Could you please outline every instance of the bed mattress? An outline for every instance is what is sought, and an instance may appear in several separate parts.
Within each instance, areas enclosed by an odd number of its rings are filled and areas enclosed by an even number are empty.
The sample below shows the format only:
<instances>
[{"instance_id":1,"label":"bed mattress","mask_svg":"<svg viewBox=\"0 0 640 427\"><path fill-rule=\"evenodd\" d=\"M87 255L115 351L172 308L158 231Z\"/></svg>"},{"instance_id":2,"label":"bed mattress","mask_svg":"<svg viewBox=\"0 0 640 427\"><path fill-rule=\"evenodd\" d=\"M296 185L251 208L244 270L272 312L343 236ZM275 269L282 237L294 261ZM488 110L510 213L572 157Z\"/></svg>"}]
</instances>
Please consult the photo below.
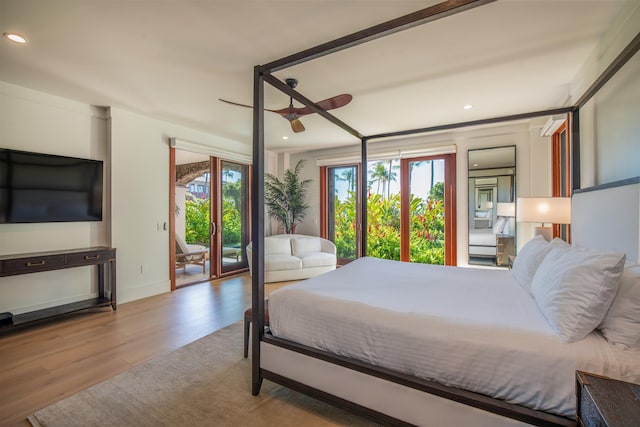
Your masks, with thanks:
<instances>
[{"instance_id":1,"label":"bed mattress","mask_svg":"<svg viewBox=\"0 0 640 427\"><path fill-rule=\"evenodd\" d=\"M516 283L509 271L423 265L370 258L362 258L332 272L274 291L269 297L270 327L273 335L319 349L450 386L480 393L509 402L571 418L575 418L575 370L579 369L633 382L640 380L640 353L613 348L597 331L576 343L564 344L554 334L530 294Z\"/></svg>"},{"instance_id":2,"label":"bed mattress","mask_svg":"<svg viewBox=\"0 0 640 427\"><path fill-rule=\"evenodd\" d=\"M469 229L469 245L478 246L487 246L496 247L496 233L494 233L492 229Z\"/></svg>"}]
</instances>

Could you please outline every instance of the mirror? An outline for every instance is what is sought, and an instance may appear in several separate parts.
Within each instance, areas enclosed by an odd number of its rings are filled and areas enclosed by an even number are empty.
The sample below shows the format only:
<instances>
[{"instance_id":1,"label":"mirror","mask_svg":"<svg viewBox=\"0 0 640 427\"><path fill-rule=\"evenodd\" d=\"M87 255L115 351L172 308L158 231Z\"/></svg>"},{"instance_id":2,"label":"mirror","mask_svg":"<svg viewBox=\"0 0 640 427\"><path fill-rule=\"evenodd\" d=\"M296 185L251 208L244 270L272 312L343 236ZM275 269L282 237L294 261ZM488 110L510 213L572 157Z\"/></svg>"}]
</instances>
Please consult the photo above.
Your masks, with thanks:
<instances>
[{"instance_id":1,"label":"mirror","mask_svg":"<svg viewBox=\"0 0 640 427\"><path fill-rule=\"evenodd\" d=\"M516 146L511 146L469 150L468 159L469 237L469 264L507 267L515 254L515 212Z\"/></svg>"}]
</instances>

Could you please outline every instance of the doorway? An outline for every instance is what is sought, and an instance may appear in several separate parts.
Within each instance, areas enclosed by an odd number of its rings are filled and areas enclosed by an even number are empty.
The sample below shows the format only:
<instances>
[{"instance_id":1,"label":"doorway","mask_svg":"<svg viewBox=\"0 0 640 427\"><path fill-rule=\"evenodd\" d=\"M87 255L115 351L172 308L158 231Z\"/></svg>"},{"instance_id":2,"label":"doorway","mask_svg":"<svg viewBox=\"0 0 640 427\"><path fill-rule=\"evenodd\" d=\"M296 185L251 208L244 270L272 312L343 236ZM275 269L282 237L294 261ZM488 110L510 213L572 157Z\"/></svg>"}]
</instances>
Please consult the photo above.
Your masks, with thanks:
<instances>
[{"instance_id":1,"label":"doorway","mask_svg":"<svg viewBox=\"0 0 640 427\"><path fill-rule=\"evenodd\" d=\"M172 212L170 248L171 252L170 273L172 290L182 286L202 282L243 271L248 268L245 248L249 241L249 175L250 169L249 165L228 161L220 158L173 148L171 148L171 182L170 203Z\"/></svg>"}]
</instances>

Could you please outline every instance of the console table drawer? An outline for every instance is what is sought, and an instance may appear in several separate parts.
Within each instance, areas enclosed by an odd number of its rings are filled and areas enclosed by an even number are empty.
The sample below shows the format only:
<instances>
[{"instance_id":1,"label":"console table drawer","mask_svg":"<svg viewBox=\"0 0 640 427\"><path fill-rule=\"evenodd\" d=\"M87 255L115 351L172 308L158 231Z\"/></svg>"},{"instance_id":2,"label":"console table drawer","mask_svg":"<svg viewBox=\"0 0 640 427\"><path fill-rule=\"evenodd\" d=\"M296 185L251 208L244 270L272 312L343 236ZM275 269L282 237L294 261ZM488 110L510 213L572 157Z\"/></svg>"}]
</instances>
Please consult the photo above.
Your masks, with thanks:
<instances>
[{"instance_id":1,"label":"console table drawer","mask_svg":"<svg viewBox=\"0 0 640 427\"><path fill-rule=\"evenodd\" d=\"M49 255L47 256L31 257L7 260L3 261L2 273L5 274L20 273L42 271L46 271L59 266L65 266L65 255Z\"/></svg>"},{"instance_id":2,"label":"console table drawer","mask_svg":"<svg viewBox=\"0 0 640 427\"><path fill-rule=\"evenodd\" d=\"M116 281L116 248L102 246L73 249L4 255L0 255L0 278L4 277L80 267L96 266L97 278L97 296L93 295L89 298L19 314L2 313L2 321L0 325L0 332L33 323L91 308L110 306L113 310L117 310ZM46 278L42 278L39 282L43 282Z\"/></svg>"},{"instance_id":3,"label":"console table drawer","mask_svg":"<svg viewBox=\"0 0 640 427\"><path fill-rule=\"evenodd\" d=\"M115 258L115 251L103 250L96 251L77 253L69 254L67 257L67 263L70 265L90 265L98 263L96 262L104 261Z\"/></svg>"}]
</instances>

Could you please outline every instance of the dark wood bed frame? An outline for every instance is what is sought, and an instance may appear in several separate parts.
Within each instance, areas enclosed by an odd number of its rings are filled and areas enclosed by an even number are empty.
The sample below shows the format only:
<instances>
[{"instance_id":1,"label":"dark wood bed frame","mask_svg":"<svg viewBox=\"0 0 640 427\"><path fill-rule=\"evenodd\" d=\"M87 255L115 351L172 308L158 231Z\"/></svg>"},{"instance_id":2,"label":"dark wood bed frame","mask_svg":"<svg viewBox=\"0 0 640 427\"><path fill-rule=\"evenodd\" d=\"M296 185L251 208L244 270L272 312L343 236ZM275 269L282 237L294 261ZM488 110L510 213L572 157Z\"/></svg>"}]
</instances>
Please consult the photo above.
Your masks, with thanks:
<instances>
[{"instance_id":1,"label":"dark wood bed frame","mask_svg":"<svg viewBox=\"0 0 640 427\"><path fill-rule=\"evenodd\" d=\"M418 390L534 425L545 426L575 426L576 421L512 404L483 395L445 386L321 351L265 334L264 321L264 247L262 243L265 229L264 224L264 82L292 97L361 141L361 163L367 164L367 144L370 140L410 135L559 114L567 114L571 128L572 144L572 173L573 191L580 188L580 146L579 111L598 91L640 48L640 32L632 40L586 91L584 95L572 106L465 122L371 135L366 136L319 107L271 74L277 71L401 31L490 3L496 0L450 0L382 23L254 68L253 152L252 207L252 235L255 241L252 263L252 316L254 323L252 330L252 393L257 396L264 378L337 406L357 412L376 421L393 425L407 425L407 423L266 370L260 368L260 341L264 342ZM360 192L362 211L358 222L366 230L366 192ZM366 255L366 232L361 240L361 254ZM362 168L362 182L366 182L366 168Z\"/></svg>"}]
</instances>

